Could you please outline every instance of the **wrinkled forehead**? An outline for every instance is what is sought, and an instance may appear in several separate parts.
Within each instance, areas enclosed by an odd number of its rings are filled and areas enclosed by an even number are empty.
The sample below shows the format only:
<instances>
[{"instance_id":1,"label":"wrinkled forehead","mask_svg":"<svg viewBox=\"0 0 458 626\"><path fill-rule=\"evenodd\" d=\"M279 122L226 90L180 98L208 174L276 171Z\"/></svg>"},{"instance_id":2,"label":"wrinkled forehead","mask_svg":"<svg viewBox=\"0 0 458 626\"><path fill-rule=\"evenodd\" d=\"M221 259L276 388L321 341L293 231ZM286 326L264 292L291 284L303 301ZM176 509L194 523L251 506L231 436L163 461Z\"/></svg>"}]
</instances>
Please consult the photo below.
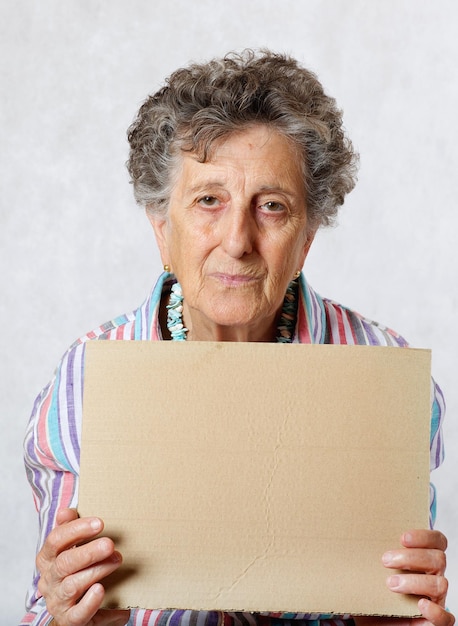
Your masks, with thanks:
<instances>
[{"instance_id":1,"label":"wrinkled forehead","mask_svg":"<svg viewBox=\"0 0 458 626\"><path fill-rule=\"evenodd\" d=\"M281 137L289 146L295 160L299 159L303 160L302 150L298 143L287 134L271 124L249 122L229 128L219 125L204 127L198 129L188 126L179 128L173 143L172 150L176 157L190 156L198 161L203 163L213 160L216 153L225 145L233 139L253 135L253 131L260 131L255 133L260 139L259 147L273 137Z\"/></svg>"}]
</instances>

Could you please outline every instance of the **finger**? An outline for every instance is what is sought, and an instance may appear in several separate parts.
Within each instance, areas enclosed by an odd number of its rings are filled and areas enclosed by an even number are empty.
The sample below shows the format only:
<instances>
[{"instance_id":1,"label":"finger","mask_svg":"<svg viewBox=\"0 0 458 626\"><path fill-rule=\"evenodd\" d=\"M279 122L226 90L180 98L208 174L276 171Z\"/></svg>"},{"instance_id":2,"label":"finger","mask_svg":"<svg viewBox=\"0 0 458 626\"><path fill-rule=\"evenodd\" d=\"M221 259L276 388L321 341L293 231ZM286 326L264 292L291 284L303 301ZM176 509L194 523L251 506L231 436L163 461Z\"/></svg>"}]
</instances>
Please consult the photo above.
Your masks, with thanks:
<instances>
[{"instance_id":1,"label":"finger","mask_svg":"<svg viewBox=\"0 0 458 626\"><path fill-rule=\"evenodd\" d=\"M445 551L447 548L447 539L444 534L439 531L435 530L415 529L417 530L411 530L403 534L401 538L401 544L407 548L422 548L435 549Z\"/></svg>"},{"instance_id":2,"label":"finger","mask_svg":"<svg viewBox=\"0 0 458 626\"><path fill-rule=\"evenodd\" d=\"M38 589L46 599L59 595L59 585L69 577L81 570L87 569L91 566L108 561L108 563L120 563L122 559L121 555L114 550L114 545L111 539L103 537L92 541L79 547L66 550L51 561L41 560L41 554L37 558L37 562L40 572L40 578L38 582ZM98 578L86 576L86 583L73 593L65 589L62 595L66 598L71 597L76 601L89 586L113 570L105 567ZM67 585L72 585L68 581Z\"/></svg>"},{"instance_id":3,"label":"finger","mask_svg":"<svg viewBox=\"0 0 458 626\"><path fill-rule=\"evenodd\" d=\"M416 574L399 574L388 577L386 582L389 589L395 592L405 594L410 594L424 596L440 604L444 604L448 586L448 582L445 577L436 575Z\"/></svg>"},{"instance_id":4,"label":"finger","mask_svg":"<svg viewBox=\"0 0 458 626\"><path fill-rule=\"evenodd\" d=\"M119 561L120 555L115 550L113 541L109 538L103 537L91 541L81 546L66 550L59 554L56 558L53 565L48 572L48 578L50 583L58 583L67 577L75 573L103 562L115 555L119 555L116 557Z\"/></svg>"},{"instance_id":5,"label":"finger","mask_svg":"<svg viewBox=\"0 0 458 626\"><path fill-rule=\"evenodd\" d=\"M455 618L452 613L448 612L444 608L433 602L423 597L418 603L419 609L423 616L430 622L436 626L453 626L455 622Z\"/></svg>"},{"instance_id":6,"label":"finger","mask_svg":"<svg viewBox=\"0 0 458 626\"><path fill-rule=\"evenodd\" d=\"M410 548L386 552L382 557L382 561L385 567L429 574L436 574L443 575L446 568L446 560L445 551L434 549Z\"/></svg>"},{"instance_id":7,"label":"finger","mask_svg":"<svg viewBox=\"0 0 458 626\"><path fill-rule=\"evenodd\" d=\"M71 610L73 606L80 603L82 598L86 596L89 589L93 590L89 595L88 600L82 605L92 607L96 605L93 593L94 590L98 590L97 584L104 578L110 574L118 568L122 561L120 554L116 553L102 562L98 563L94 566L78 572L63 579L61 583L52 588L52 592L45 596L48 608L51 613L55 610L65 613ZM96 595L98 598L98 591Z\"/></svg>"},{"instance_id":8,"label":"finger","mask_svg":"<svg viewBox=\"0 0 458 626\"><path fill-rule=\"evenodd\" d=\"M93 538L103 530L103 522L98 518L78 518L60 526L56 526L49 534L39 554L41 559L47 561L54 559L63 551L78 544Z\"/></svg>"},{"instance_id":9,"label":"finger","mask_svg":"<svg viewBox=\"0 0 458 626\"><path fill-rule=\"evenodd\" d=\"M97 623L97 620L91 621L94 617L99 609L103 600L105 592L103 587L100 583L96 583L89 588L79 602L69 607L63 606L58 603L54 606L54 602L47 602L47 607L50 614L53 615L57 622L64 623L69 626L84 626Z\"/></svg>"},{"instance_id":10,"label":"finger","mask_svg":"<svg viewBox=\"0 0 458 626\"><path fill-rule=\"evenodd\" d=\"M56 516L56 524L59 525L66 523L78 518L78 514L76 509L64 508L58 510Z\"/></svg>"}]
</instances>

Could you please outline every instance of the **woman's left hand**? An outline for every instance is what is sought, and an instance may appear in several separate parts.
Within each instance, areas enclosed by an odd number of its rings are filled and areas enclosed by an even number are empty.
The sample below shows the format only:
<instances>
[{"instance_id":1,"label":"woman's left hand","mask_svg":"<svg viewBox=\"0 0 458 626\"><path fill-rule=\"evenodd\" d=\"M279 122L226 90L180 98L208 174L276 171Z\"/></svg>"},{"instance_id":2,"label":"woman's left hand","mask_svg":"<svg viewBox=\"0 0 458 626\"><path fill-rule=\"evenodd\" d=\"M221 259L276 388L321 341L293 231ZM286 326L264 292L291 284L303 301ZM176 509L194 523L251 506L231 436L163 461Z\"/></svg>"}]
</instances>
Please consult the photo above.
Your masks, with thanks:
<instances>
[{"instance_id":1,"label":"woman's left hand","mask_svg":"<svg viewBox=\"0 0 458 626\"><path fill-rule=\"evenodd\" d=\"M403 534L401 538L401 549L391 550L383 554L382 561L385 567L403 571L389 576L387 580L387 586L394 592L422 596L418 603L419 611L423 617L414 620L399 618L355 617L356 626L409 626L413 625L453 626L456 617L445 609L445 604L448 586L448 582L445 576L447 539L441 532L433 530L412 530Z\"/></svg>"}]
</instances>

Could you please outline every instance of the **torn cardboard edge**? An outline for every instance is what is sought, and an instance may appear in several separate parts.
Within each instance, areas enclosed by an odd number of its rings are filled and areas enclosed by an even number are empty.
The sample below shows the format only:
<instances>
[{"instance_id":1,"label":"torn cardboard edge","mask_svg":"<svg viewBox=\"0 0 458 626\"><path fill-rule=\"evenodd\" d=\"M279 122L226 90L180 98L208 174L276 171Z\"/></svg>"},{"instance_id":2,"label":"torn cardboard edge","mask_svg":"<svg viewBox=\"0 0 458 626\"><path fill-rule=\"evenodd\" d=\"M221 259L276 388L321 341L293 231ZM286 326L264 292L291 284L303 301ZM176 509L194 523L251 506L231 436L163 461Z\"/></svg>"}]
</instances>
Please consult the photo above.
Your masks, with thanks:
<instances>
[{"instance_id":1,"label":"torn cardboard edge","mask_svg":"<svg viewBox=\"0 0 458 626\"><path fill-rule=\"evenodd\" d=\"M381 563L381 554L398 546L401 533L411 528L429 526L430 351L363 346L251 344L247 343L112 341L86 344L85 380L79 513L104 518L106 534L114 539L125 560L121 568L105 581L107 606L231 611L313 613L418 617L417 598L391 593L384 583L389 572Z\"/></svg>"}]
</instances>

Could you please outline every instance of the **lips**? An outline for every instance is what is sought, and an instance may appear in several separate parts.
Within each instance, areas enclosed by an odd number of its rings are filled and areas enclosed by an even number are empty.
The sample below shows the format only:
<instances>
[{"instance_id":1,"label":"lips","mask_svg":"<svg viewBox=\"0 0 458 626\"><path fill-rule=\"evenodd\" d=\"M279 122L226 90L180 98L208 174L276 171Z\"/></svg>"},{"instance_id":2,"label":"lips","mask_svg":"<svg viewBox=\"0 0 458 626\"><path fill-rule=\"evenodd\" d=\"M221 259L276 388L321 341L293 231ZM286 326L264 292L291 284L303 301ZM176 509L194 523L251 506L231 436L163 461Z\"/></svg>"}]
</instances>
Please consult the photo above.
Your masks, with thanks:
<instances>
[{"instance_id":1,"label":"lips","mask_svg":"<svg viewBox=\"0 0 458 626\"><path fill-rule=\"evenodd\" d=\"M211 274L211 277L215 279L221 283L226 286L232 287L236 287L249 285L259 281L260 279L259 277L250 275L242 274L234 274L222 272L216 272Z\"/></svg>"}]
</instances>

